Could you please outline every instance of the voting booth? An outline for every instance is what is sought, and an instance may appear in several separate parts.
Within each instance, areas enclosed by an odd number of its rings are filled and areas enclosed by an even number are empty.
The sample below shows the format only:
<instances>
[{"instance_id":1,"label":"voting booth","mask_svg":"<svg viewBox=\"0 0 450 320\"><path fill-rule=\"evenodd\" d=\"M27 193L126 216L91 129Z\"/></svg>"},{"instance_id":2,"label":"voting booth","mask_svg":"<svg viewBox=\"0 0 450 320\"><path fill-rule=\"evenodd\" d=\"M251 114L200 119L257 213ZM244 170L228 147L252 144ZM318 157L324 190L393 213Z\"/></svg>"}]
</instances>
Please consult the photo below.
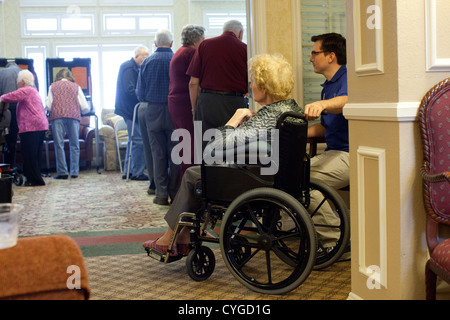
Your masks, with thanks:
<instances>
[{"instance_id":1,"label":"voting booth","mask_svg":"<svg viewBox=\"0 0 450 320\"><path fill-rule=\"evenodd\" d=\"M13 62L17 64L17 66L23 70L28 70L34 75L36 88L39 90L39 83L37 75L34 68L34 61L33 59L21 58L0 58L0 69L4 68L6 67L8 63Z\"/></svg>"},{"instance_id":2,"label":"voting booth","mask_svg":"<svg viewBox=\"0 0 450 320\"><path fill-rule=\"evenodd\" d=\"M46 65L47 93L57 74L62 69L68 69L74 74L75 81L81 88L91 108L87 114L82 114L82 117L94 117L95 121L95 138L97 172L100 173L100 162L98 124L98 116L96 115L92 100L92 91L91 68L91 58L75 58L71 60L66 60L62 58L46 58Z\"/></svg>"}]
</instances>

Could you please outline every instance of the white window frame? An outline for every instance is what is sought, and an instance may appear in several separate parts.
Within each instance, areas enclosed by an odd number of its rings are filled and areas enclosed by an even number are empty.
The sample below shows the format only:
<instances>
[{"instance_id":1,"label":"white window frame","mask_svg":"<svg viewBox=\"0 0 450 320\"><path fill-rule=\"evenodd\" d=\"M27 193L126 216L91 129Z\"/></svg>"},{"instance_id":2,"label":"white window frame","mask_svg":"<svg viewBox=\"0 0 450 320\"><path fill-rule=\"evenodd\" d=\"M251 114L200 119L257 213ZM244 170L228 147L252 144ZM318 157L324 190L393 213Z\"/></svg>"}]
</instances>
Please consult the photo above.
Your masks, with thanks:
<instances>
[{"instance_id":1,"label":"white window frame","mask_svg":"<svg viewBox=\"0 0 450 320\"><path fill-rule=\"evenodd\" d=\"M54 57L60 57L62 51L69 51L73 52L76 51L85 52L94 51L99 63L96 68L93 64L91 67L92 94L92 98L95 110L98 112L103 108L111 108L111 106L105 106L105 95L108 89L104 87L102 79L103 69L105 67L103 59L103 53L107 51L116 51L112 48L128 48L132 51L138 46L142 45L147 46L150 44L146 41L141 43L133 42L119 42L121 43L113 42L90 42L82 44L78 43L54 43ZM80 58L84 58L81 55ZM131 59L132 56L128 57ZM122 63L126 61L121 61Z\"/></svg>"},{"instance_id":2,"label":"white window frame","mask_svg":"<svg viewBox=\"0 0 450 320\"><path fill-rule=\"evenodd\" d=\"M156 17L163 17L167 18L168 22L168 27L171 32L174 28L173 15L173 11L170 10L166 11L159 11L149 12L145 13L139 12L128 11L124 13L116 12L101 12L102 22L102 36L115 36L113 37L122 36L155 36L155 35L159 28L151 29L140 29L140 23L141 19ZM120 18L127 18L134 19L135 23L134 29L111 30L107 30L107 19L115 17Z\"/></svg>"},{"instance_id":3,"label":"white window frame","mask_svg":"<svg viewBox=\"0 0 450 320\"><path fill-rule=\"evenodd\" d=\"M173 6L174 2L173 0L125 0L127 1L121 0L100 0L100 6L128 6L126 7L135 6L157 6L161 7L166 6Z\"/></svg>"},{"instance_id":4,"label":"white window frame","mask_svg":"<svg viewBox=\"0 0 450 320\"><path fill-rule=\"evenodd\" d=\"M46 88L46 58L48 57L49 47L49 43L41 43L37 44L33 43L23 43L22 46L23 57L27 58L31 58L30 55L32 53L38 53L42 55L42 61L38 62L34 60L34 68L38 78L39 84L39 92L42 99L44 102L47 95ZM42 70L39 69L39 64L43 65L42 66Z\"/></svg>"},{"instance_id":5,"label":"white window frame","mask_svg":"<svg viewBox=\"0 0 450 320\"><path fill-rule=\"evenodd\" d=\"M203 25L206 30L206 34L207 38L209 38L221 35L223 31L223 27L224 23L230 20L237 20L241 21L244 27L244 33L243 40L247 39L247 15L245 11L233 10L234 11L204 10L203 13L203 21L204 21ZM217 28L210 25L211 17L218 19Z\"/></svg>"},{"instance_id":6,"label":"white window frame","mask_svg":"<svg viewBox=\"0 0 450 320\"><path fill-rule=\"evenodd\" d=\"M46 13L29 12L25 11L21 13L21 28L22 38L53 38L62 37L66 38L83 36L84 37L93 37L97 35L96 29L97 21L97 16L95 12L82 11L83 13L45 12ZM91 21L91 28L88 30L62 30L62 20L70 18L89 18ZM29 19L54 19L56 22L56 30L41 30L33 31L27 29L27 23Z\"/></svg>"},{"instance_id":7,"label":"white window frame","mask_svg":"<svg viewBox=\"0 0 450 320\"><path fill-rule=\"evenodd\" d=\"M34 0L20 0L20 7L67 7L75 5L73 0L38 0L40 1ZM76 3L77 6L96 6L97 4L97 0L77 0Z\"/></svg>"}]
</instances>

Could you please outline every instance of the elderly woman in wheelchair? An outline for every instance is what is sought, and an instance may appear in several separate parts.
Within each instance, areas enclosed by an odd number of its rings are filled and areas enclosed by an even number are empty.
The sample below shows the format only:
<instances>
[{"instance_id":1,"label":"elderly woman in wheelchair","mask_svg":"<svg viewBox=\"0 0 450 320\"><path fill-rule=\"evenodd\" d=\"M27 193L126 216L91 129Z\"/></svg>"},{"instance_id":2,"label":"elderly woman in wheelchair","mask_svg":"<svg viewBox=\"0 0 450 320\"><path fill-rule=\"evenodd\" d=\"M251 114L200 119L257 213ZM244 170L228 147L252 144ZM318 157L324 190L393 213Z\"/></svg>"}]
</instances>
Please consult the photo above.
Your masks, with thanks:
<instances>
[{"instance_id":1,"label":"elderly woman in wheelchair","mask_svg":"<svg viewBox=\"0 0 450 320\"><path fill-rule=\"evenodd\" d=\"M263 107L256 113L248 109L239 109L223 128L219 129L205 149L203 165L189 168L185 173L178 192L164 218L170 227L159 239L144 242L143 246L151 257L167 263L186 257L187 273L196 281L206 280L213 272L215 265L214 252L207 246L202 246L203 242L219 243L222 255L229 270L243 285L257 292L275 294L285 293L299 286L308 276L312 269L325 267L333 263L341 254L349 239L349 226L348 211L343 201L335 191L319 181L309 181L309 159L306 153L307 123L301 107L294 100L289 98L294 86L292 67L281 55L259 55L249 60L249 72L254 100ZM311 201L311 190L319 191L320 201ZM332 223L327 224L322 211L332 215ZM331 229L334 238L325 240ZM319 223L315 225L314 220L317 214ZM333 243L326 247L321 243ZM243 155L235 150L244 150ZM323 242L321 234L318 230L323 230Z\"/></svg>"}]
</instances>

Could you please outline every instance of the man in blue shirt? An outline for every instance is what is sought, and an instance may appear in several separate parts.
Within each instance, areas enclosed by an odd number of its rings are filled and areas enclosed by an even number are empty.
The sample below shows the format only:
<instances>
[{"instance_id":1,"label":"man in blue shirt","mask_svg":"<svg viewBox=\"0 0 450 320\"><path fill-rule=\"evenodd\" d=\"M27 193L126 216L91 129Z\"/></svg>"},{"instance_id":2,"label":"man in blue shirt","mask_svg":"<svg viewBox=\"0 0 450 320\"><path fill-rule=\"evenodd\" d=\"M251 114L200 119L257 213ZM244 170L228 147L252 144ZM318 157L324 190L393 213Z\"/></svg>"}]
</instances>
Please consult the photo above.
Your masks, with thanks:
<instances>
[{"instance_id":1,"label":"man in blue shirt","mask_svg":"<svg viewBox=\"0 0 450 320\"><path fill-rule=\"evenodd\" d=\"M349 185L349 151L348 122L343 115L343 109L348 101L346 57L346 39L335 32L311 37L314 43L310 60L316 73L322 74L326 79L322 86L321 100L305 105L305 114L308 120L316 120L321 114L324 109L329 113L320 117L320 122L308 128L308 137L325 137L327 146L324 152L315 156L311 160L311 169L310 176L320 180L337 190ZM317 229L318 235L325 247L334 245L336 235L329 231L324 231ZM314 221L317 225L326 220L328 224L333 224L337 217L332 213L324 211L314 217Z\"/></svg>"},{"instance_id":2,"label":"man in blue shirt","mask_svg":"<svg viewBox=\"0 0 450 320\"><path fill-rule=\"evenodd\" d=\"M124 172L127 170L131 138L133 142L130 167L130 178L133 180L149 180L148 176L143 173L146 165L144 155L144 149L142 140L141 129L136 117L134 125L133 137L131 137L133 126L133 115L135 106L138 102L135 91L140 65L149 55L148 48L141 46L135 49L135 56L129 60L121 64L118 75L117 84L115 104L115 114L122 116L126 123L128 134L128 140L124 164ZM152 168L147 168L151 179L153 176L151 173ZM122 178L127 178L125 173Z\"/></svg>"},{"instance_id":3,"label":"man in blue shirt","mask_svg":"<svg viewBox=\"0 0 450 320\"><path fill-rule=\"evenodd\" d=\"M153 161L155 188L155 197L152 202L161 205L169 205L168 198L174 198L178 189L179 175L179 166L175 165L171 158L171 153L176 142L171 140L171 136L174 129L170 114L168 110L169 74L169 65L174 54L172 50L173 36L169 30L159 30L156 34L155 41L156 51L145 60L142 65L139 73L136 91L139 101L148 103L145 112L145 117L147 125L147 131L150 144Z\"/></svg>"}]
</instances>

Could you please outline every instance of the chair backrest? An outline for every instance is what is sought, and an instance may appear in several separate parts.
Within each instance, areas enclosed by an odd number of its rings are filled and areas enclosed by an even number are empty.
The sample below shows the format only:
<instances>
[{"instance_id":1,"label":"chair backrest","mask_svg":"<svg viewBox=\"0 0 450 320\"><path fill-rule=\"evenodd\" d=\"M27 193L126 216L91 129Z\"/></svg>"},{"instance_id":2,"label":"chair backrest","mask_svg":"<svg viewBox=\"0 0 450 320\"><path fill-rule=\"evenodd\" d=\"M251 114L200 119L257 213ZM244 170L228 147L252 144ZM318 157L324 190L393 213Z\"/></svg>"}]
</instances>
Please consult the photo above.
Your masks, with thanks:
<instances>
[{"instance_id":1,"label":"chair backrest","mask_svg":"<svg viewBox=\"0 0 450 320\"><path fill-rule=\"evenodd\" d=\"M424 180L423 184L424 190L424 204L428 217L436 223L442 223L450 225L450 78L442 81L432 88L428 92L422 99L419 111L419 122L420 126L423 150L423 165L421 169L422 175Z\"/></svg>"},{"instance_id":2,"label":"chair backrest","mask_svg":"<svg viewBox=\"0 0 450 320\"><path fill-rule=\"evenodd\" d=\"M270 146L267 142L259 143L248 143L241 151L246 155L253 154L247 157L226 157L226 159L245 159L245 163L238 162L233 166L207 165L203 161L202 168L202 196L207 200L226 202L232 201L239 195L248 190L260 187L273 187L285 191L298 199L304 189L304 181L309 181L309 175L305 176L305 162L307 131L307 123L304 119L304 114L288 112L282 115L278 121L276 129L277 133L272 133ZM270 159L266 158L262 163L255 164L251 161L264 155L270 152ZM233 154L241 152L239 148L229 149ZM223 159L228 152L224 152L217 159ZM277 143L277 147L274 147L273 143ZM270 169L265 171L262 169Z\"/></svg>"},{"instance_id":3,"label":"chair backrest","mask_svg":"<svg viewBox=\"0 0 450 320\"><path fill-rule=\"evenodd\" d=\"M128 130L125 122L123 118L118 120L114 123L114 130L117 144L120 145L121 142L126 142L128 138L128 136L126 136L126 139L120 134L120 131ZM126 141L123 141L121 140L125 140Z\"/></svg>"},{"instance_id":4,"label":"chair backrest","mask_svg":"<svg viewBox=\"0 0 450 320\"><path fill-rule=\"evenodd\" d=\"M291 112L286 112L279 118L277 125L279 132L279 158L278 171L275 176L275 180L274 187L288 193L299 200L302 190L305 190L307 182L309 181L309 166L307 166L305 161L307 137L307 129L308 125L303 114Z\"/></svg>"}]
</instances>

